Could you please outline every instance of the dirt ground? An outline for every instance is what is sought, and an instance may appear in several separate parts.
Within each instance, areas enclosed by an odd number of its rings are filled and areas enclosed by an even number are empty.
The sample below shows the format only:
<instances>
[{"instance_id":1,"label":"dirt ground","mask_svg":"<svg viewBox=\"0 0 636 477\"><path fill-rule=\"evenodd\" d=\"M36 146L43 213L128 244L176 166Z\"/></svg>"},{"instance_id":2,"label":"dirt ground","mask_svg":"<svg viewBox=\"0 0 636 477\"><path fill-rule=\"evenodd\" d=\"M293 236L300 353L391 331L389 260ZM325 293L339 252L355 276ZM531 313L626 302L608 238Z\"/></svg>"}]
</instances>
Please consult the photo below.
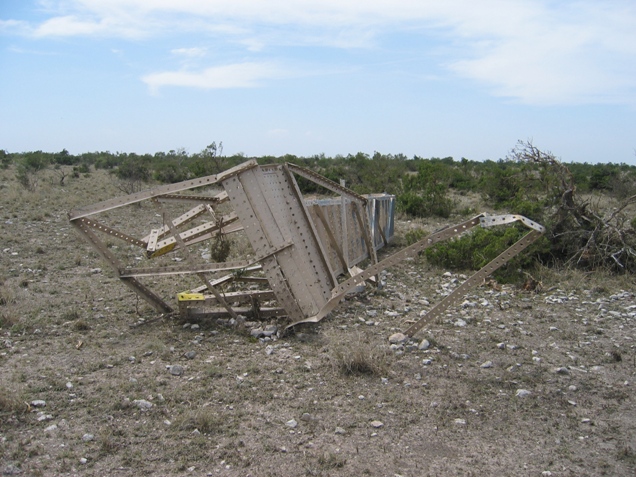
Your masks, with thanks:
<instances>
[{"instance_id":1,"label":"dirt ground","mask_svg":"<svg viewBox=\"0 0 636 477\"><path fill-rule=\"evenodd\" d=\"M305 326L286 336L266 341L251 337L249 328L236 328L210 318L190 325L176 317L159 315L123 286L67 221L69 209L119 195L109 175L101 170L59 185L52 173L33 194L20 189L11 170L0 171L0 474L31 476L75 475L292 476L418 476L459 475L580 476L629 476L636 474L636 405L633 394L636 383L636 306L634 278L542 269L534 274L544 287L536 293L491 283L471 291L461 306L455 307L405 345L391 350L388 338L425 313L465 277L429 267L423 259L407 261L385 273L386 286L351 297L318 325ZM399 234L415 224L399 223ZM177 284L169 293L183 291Z\"/></svg>"}]
</instances>

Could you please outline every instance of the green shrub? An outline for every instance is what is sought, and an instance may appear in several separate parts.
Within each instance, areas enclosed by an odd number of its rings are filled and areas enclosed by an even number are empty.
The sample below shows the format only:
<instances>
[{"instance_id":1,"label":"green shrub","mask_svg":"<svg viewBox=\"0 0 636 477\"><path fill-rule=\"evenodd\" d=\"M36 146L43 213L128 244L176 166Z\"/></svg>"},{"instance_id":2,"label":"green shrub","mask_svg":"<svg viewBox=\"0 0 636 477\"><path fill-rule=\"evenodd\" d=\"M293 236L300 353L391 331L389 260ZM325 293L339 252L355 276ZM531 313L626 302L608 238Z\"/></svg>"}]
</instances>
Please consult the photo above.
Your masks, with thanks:
<instances>
[{"instance_id":1,"label":"green shrub","mask_svg":"<svg viewBox=\"0 0 636 477\"><path fill-rule=\"evenodd\" d=\"M474 232L447 242L440 243L424 252L426 258L431 264L455 271L468 270L479 270L527 233L527 229L520 226L512 226L507 228L485 229L478 229ZM499 280L506 282L516 281L522 277L522 270L531 266L534 262L534 256L546 250L549 245L548 241L542 238L528 250L512 259L493 275Z\"/></svg>"},{"instance_id":2,"label":"green shrub","mask_svg":"<svg viewBox=\"0 0 636 477\"><path fill-rule=\"evenodd\" d=\"M3 149L0 149L0 168L2 169L6 169L12 164L13 160L11 156L8 152Z\"/></svg>"},{"instance_id":3,"label":"green shrub","mask_svg":"<svg viewBox=\"0 0 636 477\"><path fill-rule=\"evenodd\" d=\"M40 151L35 151L37 152L26 153L21 156L17 162L16 173L16 178L21 185L30 192L34 192L37 188L39 184L41 172L47 168L49 164L48 159L45 154Z\"/></svg>"},{"instance_id":4,"label":"green shrub","mask_svg":"<svg viewBox=\"0 0 636 477\"><path fill-rule=\"evenodd\" d=\"M451 199L447 197L447 188L440 184L438 185L431 185L426 189L420 192L410 191L400 194L397 198L398 206L400 210L412 216L419 217L429 217L434 216L448 218L455 208L455 203Z\"/></svg>"},{"instance_id":5,"label":"green shrub","mask_svg":"<svg viewBox=\"0 0 636 477\"><path fill-rule=\"evenodd\" d=\"M149 181L151 177L150 163L142 157L129 156L118 166L114 173L119 180L118 184L118 188L122 191L128 194L136 193L143 189L145 183Z\"/></svg>"},{"instance_id":6,"label":"green shrub","mask_svg":"<svg viewBox=\"0 0 636 477\"><path fill-rule=\"evenodd\" d=\"M405 235L407 246L409 246L417 242L418 242L428 235L427 232L422 229L415 229L407 232Z\"/></svg>"}]
</instances>

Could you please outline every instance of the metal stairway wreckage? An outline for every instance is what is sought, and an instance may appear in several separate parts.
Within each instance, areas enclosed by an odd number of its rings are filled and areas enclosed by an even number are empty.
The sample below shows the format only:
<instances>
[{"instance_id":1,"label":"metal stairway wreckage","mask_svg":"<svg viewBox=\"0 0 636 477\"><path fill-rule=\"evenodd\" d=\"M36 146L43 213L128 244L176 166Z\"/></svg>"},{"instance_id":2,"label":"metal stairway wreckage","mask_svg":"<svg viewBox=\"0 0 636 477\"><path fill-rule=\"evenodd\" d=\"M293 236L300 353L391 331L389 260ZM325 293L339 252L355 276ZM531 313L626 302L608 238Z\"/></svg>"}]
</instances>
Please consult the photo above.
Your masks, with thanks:
<instances>
[{"instance_id":1,"label":"metal stairway wreckage","mask_svg":"<svg viewBox=\"0 0 636 477\"><path fill-rule=\"evenodd\" d=\"M544 234L544 227L522 216L481 214L462 223L443 228L379 262L376 252L394 237L395 196L386 194L360 195L316 173L293 164L260 165L251 160L221 173L153 188L71 211L68 216L72 224L110 266L121 281L161 313L173 313L173 308L140 279L147 278L165 293L173 294L166 280L179 275L190 287L177 295L179 311L183 316L202 314L213 316L248 316L255 319L277 316L287 316L291 327L301 323L318 322L336 308L346 293L368 281L376 284L381 271L438 243L459 236L475 226L489 227L519 222L530 229L526 235L465 281L404 332L411 337L449 307L458 303L471 287L481 284L485 278ZM246 251L242 260L214 261L209 250L231 236L235 242L244 241ZM338 196L330 199L304 199L295 176L312 182ZM154 207L134 207L121 214L124 207L149 201ZM126 222L134 232L122 233L114 227ZM151 219L136 217L151 211ZM180 209L188 203L185 213ZM364 261L366 269L358 268Z\"/></svg>"}]
</instances>

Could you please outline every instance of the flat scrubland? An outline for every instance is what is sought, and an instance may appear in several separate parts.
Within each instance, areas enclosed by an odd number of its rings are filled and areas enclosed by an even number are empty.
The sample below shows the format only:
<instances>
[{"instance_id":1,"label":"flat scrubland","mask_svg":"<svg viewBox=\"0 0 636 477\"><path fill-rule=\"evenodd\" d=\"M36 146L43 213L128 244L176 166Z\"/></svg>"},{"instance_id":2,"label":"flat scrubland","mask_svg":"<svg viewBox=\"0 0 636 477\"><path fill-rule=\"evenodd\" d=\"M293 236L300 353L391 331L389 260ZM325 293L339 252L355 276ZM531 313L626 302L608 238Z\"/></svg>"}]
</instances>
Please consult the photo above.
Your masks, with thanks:
<instances>
[{"instance_id":1,"label":"flat scrubland","mask_svg":"<svg viewBox=\"0 0 636 477\"><path fill-rule=\"evenodd\" d=\"M66 218L69 209L119 195L109 175L102 170L67 181L64 187L45 179L33 194L19 188L12 169L0 171L0 474L34 476L65 475L304 476L424 476L428 475L627 476L636 473L635 338L636 306L633 277L542 268L531 273L542 286L532 292L491 282L470 292L461 306L455 307L399 349L390 349L388 338L424 313L465 278L430 266L421 258L405 262L385 273L386 287L351 296L324 321L268 342L251 337L249 328L237 328L209 318L188 326L176 316L160 316L121 284L91 248L78 237ZM439 222L398 223L398 237L411 227L438 228ZM170 373L181 365L181 375ZM175 283L173 293L183 290Z\"/></svg>"}]
</instances>

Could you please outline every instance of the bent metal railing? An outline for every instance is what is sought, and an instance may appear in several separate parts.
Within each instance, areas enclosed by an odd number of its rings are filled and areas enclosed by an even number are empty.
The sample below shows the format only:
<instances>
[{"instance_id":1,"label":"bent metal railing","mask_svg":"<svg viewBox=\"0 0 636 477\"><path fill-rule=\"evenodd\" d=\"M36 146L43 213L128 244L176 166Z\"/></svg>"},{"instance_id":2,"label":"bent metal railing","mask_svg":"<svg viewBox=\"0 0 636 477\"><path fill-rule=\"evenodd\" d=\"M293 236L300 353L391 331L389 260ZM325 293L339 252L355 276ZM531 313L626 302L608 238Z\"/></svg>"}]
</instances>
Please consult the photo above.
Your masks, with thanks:
<instances>
[{"instance_id":1,"label":"bent metal railing","mask_svg":"<svg viewBox=\"0 0 636 477\"><path fill-rule=\"evenodd\" d=\"M466 292L537 239L544 231L543 226L517 215L488 216L483 214L465 222L439 231L381 261L375 252L392 240L394 229L395 196L385 194L362 196L313 172L292 164L259 166L255 161L249 161L219 174L158 187L71 211L68 216L72 224L110 266L121 281L161 313L170 313L174 309L145 280L163 289L167 285L162 280L179 276L189 280L189 289L176 295L180 313L259 317L288 316L291 327L300 323L317 322L332 312L346 293L366 281L375 282L380 271L439 242L459 235L478 225L485 227L520 222L531 230L528 234L468 279L405 332L413 336L429 321L462 298ZM216 262L206 250L230 236L242 236L246 244L241 256L233 260ZM338 197L314 199L304 198L295 179L296 175L313 182ZM119 231L125 218L116 215L126 205L149 203L153 206L128 209L136 218L128 223L134 231ZM144 212L152 214L149 220L138 218ZM236 289L239 284L248 288Z\"/></svg>"}]
</instances>

